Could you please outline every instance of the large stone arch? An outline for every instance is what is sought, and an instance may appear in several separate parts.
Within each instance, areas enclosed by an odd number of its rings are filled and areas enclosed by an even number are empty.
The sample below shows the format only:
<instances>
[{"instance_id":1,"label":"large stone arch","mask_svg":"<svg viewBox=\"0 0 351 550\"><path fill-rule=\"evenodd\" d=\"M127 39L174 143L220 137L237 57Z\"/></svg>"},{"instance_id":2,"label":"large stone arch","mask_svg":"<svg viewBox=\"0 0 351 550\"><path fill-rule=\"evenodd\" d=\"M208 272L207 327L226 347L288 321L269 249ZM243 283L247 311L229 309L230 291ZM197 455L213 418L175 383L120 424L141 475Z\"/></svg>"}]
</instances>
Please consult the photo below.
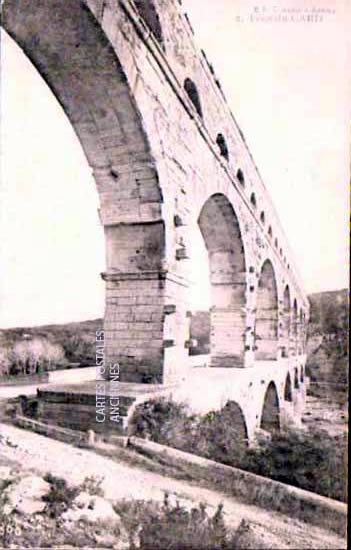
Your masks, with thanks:
<instances>
[{"instance_id":1,"label":"large stone arch","mask_svg":"<svg viewBox=\"0 0 351 550\"><path fill-rule=\"evenodd\" d=\"M264 399L261 418L260 428L271 433L276 432L280 430L280 414L279 399L277 389L275 384L272 380L268 386L265 394Z\"/></svg>"},{"instance_id":2,"label":"large stone arch","mask_svg":"<svg viewBox=\"0 0 351 550\"><path fill-rule=\"evenodd\" d=\"M130 380L161 381L164 356L163 337L164 285L159 282L163 275L162 267L165 254L165 229L162 217L162 198L155 161L140 111L120 60L98 21L84 3L73 0L38 0L34 2L27 0L4 0L2 11L2 26L19 45L52 90L78 137L94 175L100 200L100 217L105 230L107 272L103 275L106 282L105 337L107 360L124 362L123 377ZM146 312L152 323L146 323Z\"/></svg>"},{"instance_id":3,"label":"large stone arch","mask_svg":"<svg viewBox=\"0 0 351 550\"><path fill-rule=\"evenodd\" d=\"M267 259L263 264L261 270L257 289L256 308L255 335L255 360L276 360L278 349L278 294L275 274L272 262Z\"/></svg>"},{"instance_id":4,"label":"large stone arch","mask_svg":"<svg viewBox=\"0 0 351 550\"><path fill-rule=\"evenodd\" d=\"M198 220L198 224L208 252L210 271L211 299L212 303L211 312L211 366L224 367L244 366L246 315L245 309L246 303L246 265L245 254L238 219L231 204L226 196L220 193L216 193L208 198L201 210Z\"/></svg>"}]
</instances>

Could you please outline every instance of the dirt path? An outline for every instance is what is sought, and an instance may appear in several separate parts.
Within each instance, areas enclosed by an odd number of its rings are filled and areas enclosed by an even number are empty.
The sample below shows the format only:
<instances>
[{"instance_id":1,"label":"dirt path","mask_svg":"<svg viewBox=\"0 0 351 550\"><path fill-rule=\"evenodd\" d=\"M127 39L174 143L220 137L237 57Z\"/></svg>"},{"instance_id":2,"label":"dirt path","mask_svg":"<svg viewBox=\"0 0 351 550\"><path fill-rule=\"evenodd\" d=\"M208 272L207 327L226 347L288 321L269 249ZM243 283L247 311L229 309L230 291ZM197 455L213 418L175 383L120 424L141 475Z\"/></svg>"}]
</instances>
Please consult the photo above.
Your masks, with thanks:
<instances>
[{"instance_id":1,"label":"dirt path","mask_svg":"<svg viewBox=\"0 0 351 550\"><path fill-rule=\"evenodd\" d=\"M163 501L165 491L169 493L171 502L178 500L186 506L201 502L206 503L210 511L214 510L218 504L223 503L227 523L236 528L243 518L253 523L255 533L273 549L342 549L347 547L345 541L337 535L314 526L295 520L272 511L267 511L257 507L243 504L221 493L188 485L184 482L165 477L158 474L129 466L121 462L117 462L85 449L79 449L72 446L10 425L0 424L0 461L17 461L23 470L34 470L42 474L48 472L64 478L71 484L80 484L86 476L97 476L105 478L102 485L106 498L113 500L126 499L138 499Z\"/></svg>"}]
</instances>

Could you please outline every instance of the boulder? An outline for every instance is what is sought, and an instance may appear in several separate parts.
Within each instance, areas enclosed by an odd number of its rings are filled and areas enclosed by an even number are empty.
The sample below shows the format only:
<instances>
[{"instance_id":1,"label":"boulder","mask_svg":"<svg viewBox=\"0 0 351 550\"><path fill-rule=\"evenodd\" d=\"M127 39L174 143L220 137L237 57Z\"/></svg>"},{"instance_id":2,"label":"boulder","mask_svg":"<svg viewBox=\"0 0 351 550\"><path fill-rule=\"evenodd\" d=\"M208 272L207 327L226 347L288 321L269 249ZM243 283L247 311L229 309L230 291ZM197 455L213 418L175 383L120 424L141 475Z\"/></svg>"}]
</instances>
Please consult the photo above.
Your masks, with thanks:
<instances>
[{"instance_id":1,"label":"boulder","mask_svg":"<svg viewBox=\"0 0 351 550\"><path fill-rule=\"evenodd\" d=\"M5 489L4 494L6 496L8 507L23 514L34 514L43 511L46 504L41 498L50 492L50 484L44 480L40 476L30 475L22 478L17 482L15 482Z\"/></svg>"},{"instance_id":2,"label":"boulder","mask_svg":"<svg viewBox=\"0 0 351 550\"><path fill-rule=\"evenodd\" d=\"M96 496L92 496L85 492L82 492L75 498L70 509L62 514L62 518L67 521L71 521L75 522L81 519L85 519L90 522L96 522L100 520L118 521L120 519L118 514L114 510L110 502L102 497Z\"/></svg>"},{"instance_id":3,"label":"boulder","mask_svg":"<svg viewBox=\"0 0 351 550\"><path fill-rule=\"evenodd\" d=\"M12 477L11 473L12 469L11 467L5 466L0 466L0 483L3 481L11 479Z\"/></svg>"}]
</instances>

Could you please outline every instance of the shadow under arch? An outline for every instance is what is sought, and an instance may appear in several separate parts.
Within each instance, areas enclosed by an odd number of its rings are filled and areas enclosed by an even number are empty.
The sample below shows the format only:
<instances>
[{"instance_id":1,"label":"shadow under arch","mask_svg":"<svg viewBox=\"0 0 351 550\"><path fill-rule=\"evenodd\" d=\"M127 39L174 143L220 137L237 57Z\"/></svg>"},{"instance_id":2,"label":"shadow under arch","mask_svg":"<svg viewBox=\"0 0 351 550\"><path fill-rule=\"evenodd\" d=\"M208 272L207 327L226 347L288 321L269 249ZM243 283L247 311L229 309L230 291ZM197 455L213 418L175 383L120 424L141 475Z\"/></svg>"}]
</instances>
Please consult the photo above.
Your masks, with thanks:
<instances>
[{"instance_id":1,"label":"shadow under arch","mask_svg":"<svg viewBox=\"0 0 351 550\"><path fill-rule=\"evenodd\" d=\"M235 436L240 444L248 446L248 433L247 426L244 414L240 406L234 401L228 401L221 411L222 416L223 414L224 421L227 420L229 425L232 426Z\"/></svg>"},{"instance_id":2,"label":"shadow under arch","mask_svg":"<svg viewBox=\"0 0 351 550\"><path fill-rule=\"evenodd\" d=\"M294 372L294 389L299 389L300 386L299 381L298 369L299 368L295 367Z\"/></svg>"},{"instance_id":3,"label":"shadow under arch","mask_svg":"<svg viewBox=\"0 0 351 550\"><path fill-rule=\"evenodd\" d=\"M273 381L271 381L267 389L265 394L261 418L260 428L271 433L280 432L280 417L279 400L277 390L275 385Z\"/></svg>"},{"instance_id":4,"label":"shadow under arch","mask_svg":"<svg viewBox=\"0 0 351 550\"><path fill-rule=\"evenodd\" d=\"M286 378L284 390L284 400L290 402L292 402L292 387L290 374L288 371Z\"/></svg>"},{"instance_id":5,"label":"shadow under arch","mask_svg":"<svg viewBox=\"0 0 351 550\"><path fill-rule=\"evenodd\" d=\"M304 367L305 366L301 365L300 376L300 381L303 385L304 381Z\"/></svg>"},{"instance_id":6,"label":"shadow under arch","mask_svg":"<svg viewBox=\"0 0 351 550\"><path fill-rule=\"evenodd\" d=\"M291 319L291 304L290 289L288 284L284 289L283 302L283 342L282 357L289 357L290 353L290 341Z\"/></svg>"},{"instance_id":7,"label":"shadow under arch","mask_svg":"<svg viewBox=\"0 0 351 550\"><path fill-rule=\"evenodd\" d=\"M92 168L100 200L100 217L105 230L107 272L104 279L113 283L117 273L140 273L161 270L164 255L165 237L161 211L162 196L148 137L143 130L142 117L128 83L122 62L98 21L84 2L72 0L39 0L35 2L16 0L5 0L2 4L2 17L1 24L28 57L45 81L62 107L78 138L89 164ZM112 321L116 305L110 299L113 292L111 284L106 297L105 320L105 331L111 344L105 349L109 360L113 362L128 361L131 372L148 362L149 375L158 380L162 380L163 352L162 345L148 348L131 339L128 346L136 351L132 358L126 347L125 338L114 326ZM126 189L133 193L133 186L127 187L135 170L146 171L148 175L147 192L154 196L153 201L145 208L142 196L146 191L141 189L134 210L128 209L129 197L125 195ZM152 294L152 282L144 281L143 295ZM140 331L139 342L149 340L149 333ZM120 286L127 290L129 281L122 280ZM164 310L158 295L160 319Z\"/></svg>"},{"instance_id":8,"label":"shadow under arch","mask_svg":"<svg viewBox=\"0 0 351 550\"><path fill-rule=\"evenodd\" d=\"M246 315L246 262L243 242L238 219L228 198L224 194L216 193L208 198L202 208L198 220L198 224L208 253L210 272L211 300L212 304L211 311L211 365L218 367L227 367L244 366Z\"/></svg>"},{"instance_id":9,"label":"shadow under arch","mask_svg":"<svg viewBox=\"0 0 351 550\"><path fill-rule=\"evenodd\" d=\"M158 13L152 0L134 0L137 9L159 43L162 49L165 51L163 34Z\"/></svg>"},{"instance_id":10,"label":"shadow under arch","mask_svg":"<svg viewBox=\"0 0 351 550\"><path fill-rule=\"evenodd\" d=\"M298 331L298 310L297 301L295 298L293 303L292 322L292 326L291 343L292 355L296 355L297 351Z\"/></svg>"},{"instance_id":11,"label":"shadow under arch","mask_svg":"<svg viewBox=\"0 0 351 550\"><path fill-rule=\"evenodd\" d=\"M255 360L276 360L278 351L278 296L276 280L273 266L270 260L266 260L262 267L258 284L256 306L255 339Z\"/></svg>"}]
</instances>

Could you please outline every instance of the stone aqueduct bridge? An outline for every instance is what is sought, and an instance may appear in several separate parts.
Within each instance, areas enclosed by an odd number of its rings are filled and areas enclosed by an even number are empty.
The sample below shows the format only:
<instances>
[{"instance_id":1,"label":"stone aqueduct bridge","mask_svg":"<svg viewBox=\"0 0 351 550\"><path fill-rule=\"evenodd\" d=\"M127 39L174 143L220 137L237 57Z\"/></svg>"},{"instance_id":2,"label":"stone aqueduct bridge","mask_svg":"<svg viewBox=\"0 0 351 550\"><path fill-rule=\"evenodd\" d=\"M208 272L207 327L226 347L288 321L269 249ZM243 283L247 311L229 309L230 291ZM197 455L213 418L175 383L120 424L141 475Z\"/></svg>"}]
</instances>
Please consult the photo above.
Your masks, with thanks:
<instances>
[{"instance_id":1,"label":"stone aqueduct bridge","mask_svg":"<svg viewBox=\"0 0 351 550\"><path fill-rule=\"evenodd\" d=\"M296 418L303 398L306 326L309 308L294 261L276 212L238 126L230 111L212 67L203 53L196 50L191 27L176 0L2 0L2 24L31 60L50 87L63 108L78 137L93 172L100 199L100 217L105 230L107 267L103 277L106 282L105 342L108 361L119 361L123 381L169 383L187 379L188 396L200 408L220 405L231 399L245 421L249 438L259 426L265 428ZM191 371L189 364L189 303L194 283L189 276L192 254L191 237L199 228L208 251L212 297L211 320L211 368Z\"/></svg>"}]
</instances>

